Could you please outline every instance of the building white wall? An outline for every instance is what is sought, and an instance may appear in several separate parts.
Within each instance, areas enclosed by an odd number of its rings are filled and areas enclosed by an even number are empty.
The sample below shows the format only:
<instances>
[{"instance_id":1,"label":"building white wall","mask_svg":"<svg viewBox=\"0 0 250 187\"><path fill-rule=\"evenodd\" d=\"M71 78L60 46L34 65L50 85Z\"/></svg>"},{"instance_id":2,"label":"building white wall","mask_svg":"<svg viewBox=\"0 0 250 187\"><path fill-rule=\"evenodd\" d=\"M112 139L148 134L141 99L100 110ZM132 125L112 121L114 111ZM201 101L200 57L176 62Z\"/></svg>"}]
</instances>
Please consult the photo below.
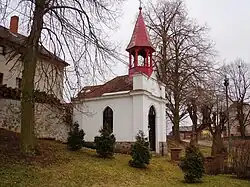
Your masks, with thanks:
<instances>
[{"instance_id":1,"label":"building white wall","mask_svg":"<svg viewBox=\"0 0 250 187\"><path fill-rule=\"evenodd\" d=\"M144 117L145 112L143 111L145 110L144 105L144 100L142 95L134 95L132 96L131 97L133 102L131 103L133 104L132 107L133 115L132 113L133 121L132 125L133 127L133 136L131 140L134 141L136 140L135 137L139 130L142 130L146 136L148 136L147 127L146 122L147 124L147 122Z\"/></svg>"},{"instance_id":2,"label":"building white wall","mask_svg":"<svg viewBox=\"0 0 250 187\"><path fill-rule=\"evenodd\" d=\"M139 89L145 90L149 92L153 95L157 97L160 97L165 98L165 85L157 81L156 77L154 73L150 76L152 77L148 77L142 74L138 73L138 74L133 75L133 90L141 90Z\"/></svg>"},{"instance_id":3,"label":"building white wall","mask_svg":"<svg viewBox=\"0 0 250 187\"><path fill-rule=\"evenodd\" d=\"M134 87L134 91L129 93L120 93L108 94L104 96L98 98L88 99L79 103L75 104L73 120L79 122L80 128L84 130L86 134L85 139L87 141L94 141L95 136L99 135L99 131L103 126L103 112L108 105L113 111L113 131L115 135L118 142L131 142L135 141L135 136L141 129L145 134L147 138L149 136L148 119L149 110L152 105L155 109L156 113L156 152L160 152L159 147L159 142L166 142L166 121L165 104L165 100L161 98L163 88L160 89L158 82L154 83L154 79L149 79L148 83L143 74L135 76L137 77L133 79L135 85L139 87ZM150 93L150 89L157 91L153 95ZM141 89L143 88L147 89L147 91Z\"/></svg>"},{"instance_id":4,"label":"building white wall","mask_svg":"<svg viewBox=\"0 0 250 187\"><path fill-rule=\"evenodd\" d=\"M139 130L143 130L147 138L149 134L148 123L148 116L150 107L153 106L156 111L156 152L159 152L159 142L166 142L166 124L165 107L165 103L160 100L153 98L145 94L142 93L138 94L129 94L114 98L109 96L105 98L91 100L75 104L74 110L73 121L79 123L81 129L83 129L86 134L85 139L87 141L94 141L95 136L99 135L99 131L103 126L103 112L108 105L113 111L113 131L115 135L118 142L128 142L135 141L135 137Z\"/></svg>"},{"instance_id":5,"label":"building white wall","mask_svg":"<svg viewBox=\"0 0 250 187\"><path fill-rule=\"evenodd\" d=\"M63 87L64 67L61 65L57 65L43 59L39 59L37 65L36 73L35 78L35 88L40 90L41 91L45 91L48 93L56 95L59 99L62 99ZM21 78L22 76L22 62L20 61L17 62L17 58L15 58L7 63L8 56L6 55L4 56L0 54L0 73L4 74L3 80L3 84L7 84L8 87L16 88L17 86L16 78ZM9 50L8 48L4 50Z\"/></svg>"},{"instance_id":6,"label":"building white wall","mask_svg":"<svg viewBox=\"0 0 250 187\"><path fill-rule=\"evenodd\" d=\"M119 98L95 100L83 102L85 103L76 104L76 106L74 109L73 121L79 123L81 129L83 129L86 134L85 139L87 141L94 141L95 136L99 135L99 131L103 126L103 112L108 105L113 111L113 132L115 135L117 141L131 141L133 138L133 128L132 123L133 108L132 101L131 97L119 97Z\"/></svg>"},{"instance_id":7,"label":"building white wall","mask_svg":"<svg viewBox=\"0 0 250 187\"><path fill-rule=\"evenodd\" d=\"M165 107L165 103L149 97L150 96L144 95L143 98L144 104L143 115L144 127L144 131L148 137L149 130L148 129L148 123L149 125L148 118L149 110L151 106L153 106L155 110L156 114L155 125L156 131L156 152L159 152L159 142L166 142L166 120Z\"/></svg>"},{"instance_id":8,"label":"building white wall","mask_svg":"<svg viewBox=\"0 0 250 187\"><path fill-rule=\"evenodd\" d=\"M150 78L142 74L138 73L133 76L133 90L145 90L149 92L155 97L151 97L147 95L143 95L143 103L139 106L143 107L141 109L141 111L143 111L142 117L143 116L144 131L147 135L148 137L148 116L149 110L151 106L155 106L154 107L156 111L156 142L164 142L166 141L166 122L165 103L166 105L165 98L165 85L157 81L156 75L153 73ZM156 148L158 151L159 147L159 144L157 143L156 144Z\"/></svg>"}]
</instances>

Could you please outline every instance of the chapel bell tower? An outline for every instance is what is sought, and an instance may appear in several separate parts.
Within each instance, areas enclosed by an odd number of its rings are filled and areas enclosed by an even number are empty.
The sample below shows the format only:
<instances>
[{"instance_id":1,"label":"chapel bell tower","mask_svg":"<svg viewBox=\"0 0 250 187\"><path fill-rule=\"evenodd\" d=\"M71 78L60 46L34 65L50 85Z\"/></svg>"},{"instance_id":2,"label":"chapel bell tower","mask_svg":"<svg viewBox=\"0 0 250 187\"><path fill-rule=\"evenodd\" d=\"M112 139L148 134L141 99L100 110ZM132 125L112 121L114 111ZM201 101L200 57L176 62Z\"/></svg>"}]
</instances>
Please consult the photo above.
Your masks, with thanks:
<instances>
[{"instance_id":1,"label":"chapel bell tower","mask_svg":"<svg viewBox=\"0 0 250 187\"><path fill-rule=\"evenodd\" d=\"M130 42L126 49L129 53L129 75L132 75L139 72L143 73L150 77L153 71L153 69L152 54L155 50L152 45L147 31L143 16L142 15L142 9L141 6L139 9L139 13L134 29Z\"/></svg>"}]
</instances>

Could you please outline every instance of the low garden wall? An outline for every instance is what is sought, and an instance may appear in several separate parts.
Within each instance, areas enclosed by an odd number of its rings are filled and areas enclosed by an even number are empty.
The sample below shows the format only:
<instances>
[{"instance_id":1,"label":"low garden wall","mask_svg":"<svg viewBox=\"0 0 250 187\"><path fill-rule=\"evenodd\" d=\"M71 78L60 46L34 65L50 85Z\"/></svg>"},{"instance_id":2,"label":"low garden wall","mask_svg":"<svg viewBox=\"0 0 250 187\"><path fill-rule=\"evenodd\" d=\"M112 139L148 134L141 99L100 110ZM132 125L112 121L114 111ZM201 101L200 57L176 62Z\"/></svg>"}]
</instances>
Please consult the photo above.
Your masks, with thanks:
<instances>
[{"instance_id":1,"label":"low garden wall","mask_svg":"<svg viewBox=\"0 0 250 187\"><path fill-rule=\"evenodd\" d=\"M131 146L136 142L116 142L115 147L115 152L118 153L126 154L130 154L131 150ZM167 142L159 142L159 145L160 151L159 155L167 155L168 151ZM95 149L95 143L93 142L85 142L84 145L84 147L88 148Z\"/></svg>"},{"instance_id":2,"label":"low garden wall","mask_svg":"<svg viewBox=\"0 0 250 187\"><path fill-rule=\"evenodd\" d=\"M63 107L58 107L58 105L52 105L44 103L35 103L35 133L37 138L54 139L58 141L65 142L67 141L68 133L70 129L69 123L67 121L67 114ZM20 101L12 99L0 98L0 127L14 132L20 132L21 128L20 123L21 125L21 118Z\"/></svg>"}]
</instances>

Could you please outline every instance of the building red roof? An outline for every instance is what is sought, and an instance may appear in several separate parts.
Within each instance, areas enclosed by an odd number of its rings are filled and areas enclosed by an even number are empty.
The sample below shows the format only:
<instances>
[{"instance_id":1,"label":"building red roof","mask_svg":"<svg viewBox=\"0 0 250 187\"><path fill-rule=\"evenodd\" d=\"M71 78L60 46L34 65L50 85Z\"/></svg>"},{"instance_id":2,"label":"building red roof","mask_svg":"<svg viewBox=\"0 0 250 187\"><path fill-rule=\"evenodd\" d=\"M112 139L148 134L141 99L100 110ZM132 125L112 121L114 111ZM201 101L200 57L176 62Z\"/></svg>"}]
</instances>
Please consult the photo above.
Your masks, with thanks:
<instances>
[{"instance_id":1,"label":"building red roof","mask_svg":"<svg viewBox=\"0 0 250 187\"><path fill-rule=\"evenodd\" d=\"M140 11L134 28L133 34L131 38L130 43L128 45L126 50L129 51L131 48L136 47L149 47L153 49L154 50L152 43L151 43L149 35L147 31L143 16L142 17L141 9L143 8L139 7Z\"/></svg>"},{"instance_id":2,"label":"building red roof","mask_svg":"<svg viewBox=\"0 0 250 187\"><path fill-rule=\"evenodd\" d=\"M130 75L125 75L123 76L118 76L104 84L103 85L89 86L84 87L78 94L76 98L73 100L86 99L99 97L106 93L111 93L123 91L128 91L133 90L133 85L132 78L128 76Z\"/></svg>"}]
</instances>

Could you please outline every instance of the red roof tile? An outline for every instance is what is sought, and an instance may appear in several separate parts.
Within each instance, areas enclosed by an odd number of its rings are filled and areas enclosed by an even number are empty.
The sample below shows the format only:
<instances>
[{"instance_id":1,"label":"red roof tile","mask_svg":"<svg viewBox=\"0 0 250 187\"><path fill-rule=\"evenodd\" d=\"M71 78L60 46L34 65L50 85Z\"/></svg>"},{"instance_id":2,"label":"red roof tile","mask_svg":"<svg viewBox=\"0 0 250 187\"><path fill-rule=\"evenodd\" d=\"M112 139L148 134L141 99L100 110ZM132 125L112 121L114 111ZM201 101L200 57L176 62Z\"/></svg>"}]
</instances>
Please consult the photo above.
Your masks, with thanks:
<instances>
[{"instance_id":1,"label":"red roof tile","mask_svg":"<svg viewBox=\"0 0 250 187\"><path fill-rule=\"evenodd\" d=\"M123 75L125 76L120 76L116 77L113 79L102 85L91 86L87 86L82 89L81 92L78 93L76 100L81 99L85 99L99 97L103 95L105 93L110 93L124 91L128 91L133 90L133 87L132 78L128 76L130 75Z\"/></svg>"},{"instance_id":2,"label":"red roof tile","mask_svg":"<svg viewBox=\"0 0 250 187\"><path fill-rule=\"evenodd\" d=\"M143 16L142 17L141 9L140 7L140 11L134 28L133 34L131 38L130 42L126 49L127 51L134 47L149 47L153 49L154 49L147 31Z\"/></svg>"}]
</instances>

